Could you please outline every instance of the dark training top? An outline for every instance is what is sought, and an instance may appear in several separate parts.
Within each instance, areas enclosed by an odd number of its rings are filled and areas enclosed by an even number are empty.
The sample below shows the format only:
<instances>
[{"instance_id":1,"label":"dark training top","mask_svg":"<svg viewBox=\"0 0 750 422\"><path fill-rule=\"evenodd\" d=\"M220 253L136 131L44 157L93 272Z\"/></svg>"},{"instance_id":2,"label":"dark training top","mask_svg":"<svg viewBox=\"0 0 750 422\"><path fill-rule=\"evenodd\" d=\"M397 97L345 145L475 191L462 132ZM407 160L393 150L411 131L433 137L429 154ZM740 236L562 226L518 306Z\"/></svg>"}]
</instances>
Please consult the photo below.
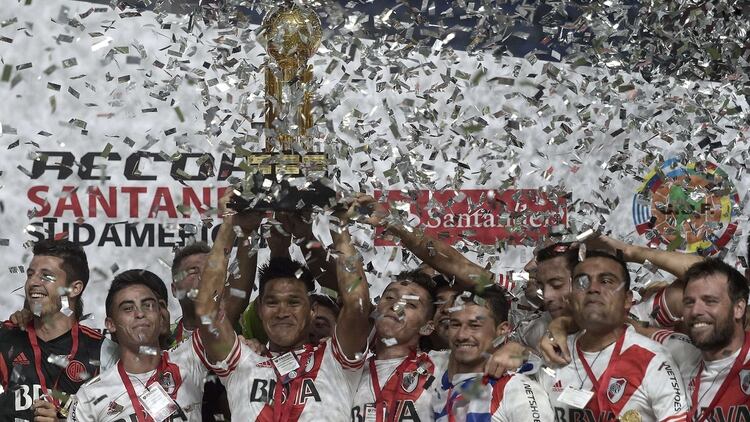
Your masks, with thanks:
<instances>
[{"instance_id":1,"label":"dark training top","mask_svg":"<svg viewBox=\"0 0 750 422\"><path fill-rule=\"evenodd\" d=\"M57 405L67 401L67 395L76 393L81 385L99 372L100 358L103 336L93 329L75 323L70 331L48 342L37 338L32 322L24 332L12 323L6 321L0 329L0 379L3 391L0 395L0 421L14 421L18 418L32 421L34 417L32 407L33 401L52 391L66 393L64 398L59 393L52 394Z\"/></svg>"}]
</instances>

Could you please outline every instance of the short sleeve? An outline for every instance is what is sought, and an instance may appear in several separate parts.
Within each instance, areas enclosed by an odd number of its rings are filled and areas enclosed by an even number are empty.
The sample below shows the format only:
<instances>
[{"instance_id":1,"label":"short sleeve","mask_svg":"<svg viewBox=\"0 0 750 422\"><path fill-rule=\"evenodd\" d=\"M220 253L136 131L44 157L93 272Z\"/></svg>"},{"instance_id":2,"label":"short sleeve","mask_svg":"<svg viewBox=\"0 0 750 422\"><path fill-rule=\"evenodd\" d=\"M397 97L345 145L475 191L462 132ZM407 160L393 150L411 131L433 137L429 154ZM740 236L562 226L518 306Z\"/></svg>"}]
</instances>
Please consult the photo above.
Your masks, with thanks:
<instances>
[{"instance_id":1,"label":"short sleeve","mask_svg":"<svg viewBox=\"0 0 750 422\"><path fill-rule=\"evenodd\" d=\"M369 343L363 353L359 354L353 359L349 359L343 352L339 343L336 328L333 331L333 337L329 340L333 355L336 361L346 370L356 371L362 368L369 352Z\"/></svg>"},{"instance_id":2,"label":"short sleeve","mask_svg":"<svg viewBox=\"0 0 750 422\"><path fill-rule=\"evenodd\" d=\"M497 394L493 394L493 400L497 399L501 402L500 407L492 414L492 422L498 422L553 421L555 418L548 396L539 384L526 376L517 374L505 385L501 398Z\"/></svg>"},{"instance_id":3,"label":"short sleeve","mask_svg":"<svg viewBox=\"0 0 750 422\"><path fill-rule=\"evenodd\" d=\"M701 357L701 351L695 346L687 335L669 330L659 330L652 335L652 339L662 344L683 375L689 376L699 364Z\"/></svg>"},{"instance_id":4,"label":"short sleeve","mask_svg":"<svg viewBox=\"0 0 750 422\"><path fill-rule=\"evenodd\" d=\"M96 415L93 401L89 399L86 393L86 389L82 387L75 395L71 396L70 400L74 400L73 401L70 407L67 419L68 422L92 422L96 420Z\"/></svg>"},{"instance_id":5,"label":"short sleeve","mask_svg":"<svg viewBox=\"0 0 750 422\"><path fill-rule=\"evenodd\" d=\"M239 339L235 334L234 342L226 358L222 361L215 363L210 362L205 353L205 349L200 334L200 330L196 330L191 337L191 343L195 353L206 368L212 371L218 376L222 378L228 377L236 368L239 363L242 353L242 349Z\"/></svg>"},{"instance_id":6,"label":"short sleeve","mask_svg":"<svg viewBox=\"0 0 750 422\"><path fill-rule=\"evenodd\" d=\"M101 343L100 354L100 373L112 367L116 364L119 359L119 345L110 339L105 337Z\"/></svg>"},{"instance_id":7,"label":"short sleeve","mask_svg":"<svg viewBox=\"0 0 750 422\"><path fill-rule=\"evenodd\" d=\"M688 409L688 399L683 380L681 376L678 368L672 359L668 356L662 353L657 353L652 359L647 369L644 379L648 380L644 385L651 403L652 408L657 420L662 421L666 420L673 421L679 421L686 420Z\"/></svg>"}]
</instances>

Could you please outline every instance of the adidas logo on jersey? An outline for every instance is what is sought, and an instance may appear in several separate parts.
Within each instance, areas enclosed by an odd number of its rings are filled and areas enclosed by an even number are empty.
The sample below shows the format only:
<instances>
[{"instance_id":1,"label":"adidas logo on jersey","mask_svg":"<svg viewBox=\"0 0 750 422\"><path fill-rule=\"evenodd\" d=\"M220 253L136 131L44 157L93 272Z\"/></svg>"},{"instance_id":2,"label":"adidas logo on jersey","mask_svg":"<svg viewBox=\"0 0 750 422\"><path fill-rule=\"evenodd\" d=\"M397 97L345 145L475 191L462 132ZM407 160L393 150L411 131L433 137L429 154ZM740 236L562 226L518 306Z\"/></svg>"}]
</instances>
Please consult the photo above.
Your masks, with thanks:
<instances>
[{"instance_id":1,"label":"adidas logo on jersey","mask_svg":"<svg viewBox=\"0 0 750 422\"><path fill-rule=\"evenodd\" d=\"M557 380L557 381L553 386L552 388L553 392L562 392L563 390L563 388L561 380Z\"/></svg>"},{"instance_id":2,"label":"adidas logo on jersey","mask_svg":"<svg viewBox=\"0 0 750 422\"><path fill-rule=\"evenodd\" d=\"M14 358L13 363L15 365L21 365L26 366L30 364L30 362L26 356L22 351L21 353Z\"/></svg>"}]
</instances>

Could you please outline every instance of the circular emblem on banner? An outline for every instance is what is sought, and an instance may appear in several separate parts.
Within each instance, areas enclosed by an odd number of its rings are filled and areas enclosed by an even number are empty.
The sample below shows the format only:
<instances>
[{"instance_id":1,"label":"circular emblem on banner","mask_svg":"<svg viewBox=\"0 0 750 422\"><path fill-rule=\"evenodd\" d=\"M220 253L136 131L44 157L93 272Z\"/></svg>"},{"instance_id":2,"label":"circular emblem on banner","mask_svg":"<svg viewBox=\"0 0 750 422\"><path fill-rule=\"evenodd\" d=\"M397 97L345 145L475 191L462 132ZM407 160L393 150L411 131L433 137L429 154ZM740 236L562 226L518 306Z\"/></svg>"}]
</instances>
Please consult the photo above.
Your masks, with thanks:
<instances>
[{"instance_id":1,"label":"circular emblem on banner","mask_svg":"<svg viewBox=\"0 0 750 422\"><path fill-rule=\"evenodd\" d=\"M69 379L75 382L83 382L86 378L82 375L86 373L86 369L84 365L80 362L76 360L71 360L66 368L66 374Z\"/></svg>"},{"instance_id":2,"label":"circular emblem on banner","mask_svg":"<svg viewBox=\"0 0 750 422\"><path fill-rule=\"evenodd\" d=\"M633 203L633 217L637 232L646 237L650 246L666 245L668 250L680 250L690 252L697 252L704 256L716 254L730 241L737 228L737 218L740 212L738 193L728 175L715 164L707 161L695 162L685 162L677 158L672 158L652 170L645 178L644 182L634 196Z\"/></svg>"}]
</instances>

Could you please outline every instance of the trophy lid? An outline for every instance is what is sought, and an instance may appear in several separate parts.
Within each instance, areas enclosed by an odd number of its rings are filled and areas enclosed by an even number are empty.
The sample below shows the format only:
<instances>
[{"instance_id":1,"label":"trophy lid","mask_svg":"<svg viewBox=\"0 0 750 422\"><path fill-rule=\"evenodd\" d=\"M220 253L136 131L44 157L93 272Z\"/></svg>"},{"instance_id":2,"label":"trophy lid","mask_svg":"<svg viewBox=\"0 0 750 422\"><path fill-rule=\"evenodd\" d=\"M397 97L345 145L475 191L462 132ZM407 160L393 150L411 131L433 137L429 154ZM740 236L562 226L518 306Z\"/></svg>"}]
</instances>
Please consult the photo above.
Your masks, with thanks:
<instances>
[{"instance_id":1,"label":"trophy lid","mask_svg":"<svg viewBox=\"0 0 750 422\"><path fill-rule=\"evenodd\" d=\"M320 44L322 36L322 28L320 20L316 13L310 8L292 1L286 1L281 5L277 7L265 16L262 24L266 50L276 61L281 68L297 68L305 64L316 52Z\"/></svg>"}]
</instances>

